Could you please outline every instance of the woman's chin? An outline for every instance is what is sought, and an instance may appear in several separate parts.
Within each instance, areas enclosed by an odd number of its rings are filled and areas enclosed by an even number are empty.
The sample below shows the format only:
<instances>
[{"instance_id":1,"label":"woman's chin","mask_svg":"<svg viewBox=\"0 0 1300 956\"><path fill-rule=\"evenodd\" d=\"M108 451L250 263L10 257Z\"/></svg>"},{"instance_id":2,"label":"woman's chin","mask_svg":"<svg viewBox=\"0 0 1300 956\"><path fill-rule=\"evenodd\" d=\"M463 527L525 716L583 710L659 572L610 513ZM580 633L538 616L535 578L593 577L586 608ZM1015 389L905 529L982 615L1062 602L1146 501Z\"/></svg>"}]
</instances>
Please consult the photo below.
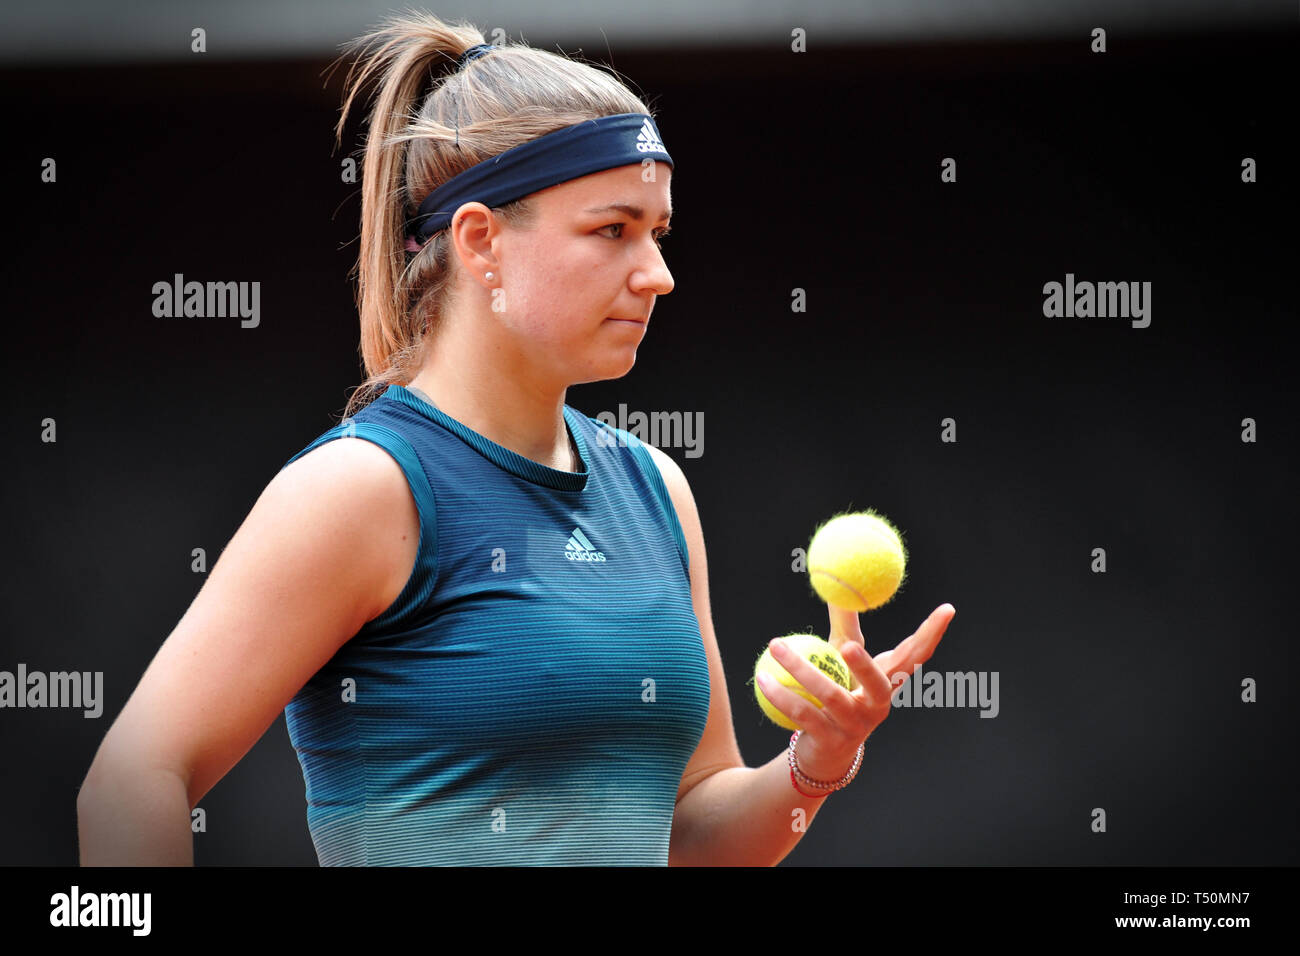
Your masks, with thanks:
<instances>
[{"instance_id":1,"label":"woman's chin","mask_svg":"<svg viewBox=\"0 0 1300 956\"><path fill-rule=\"evenodd\" d=\"M581 384L620 378L629 373L635 364L636 358L635 348L629 348L621 358L610 357L603 361L590 366L583 380L573 384Z\"/></svg>"}]
</instances>

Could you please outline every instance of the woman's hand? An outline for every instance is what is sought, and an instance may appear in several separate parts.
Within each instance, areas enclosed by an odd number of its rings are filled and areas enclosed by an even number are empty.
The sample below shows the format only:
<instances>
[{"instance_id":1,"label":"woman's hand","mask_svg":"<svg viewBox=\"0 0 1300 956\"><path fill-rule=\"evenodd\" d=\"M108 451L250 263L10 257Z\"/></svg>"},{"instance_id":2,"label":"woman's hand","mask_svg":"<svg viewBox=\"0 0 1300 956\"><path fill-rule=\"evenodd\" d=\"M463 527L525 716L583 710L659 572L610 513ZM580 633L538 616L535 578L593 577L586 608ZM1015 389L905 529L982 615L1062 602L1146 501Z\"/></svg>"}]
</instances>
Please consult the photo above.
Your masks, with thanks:
<instances>
[{"instance_id":1,"label":"woman's hand","mask_svg":"<svg viewBox=\"0 0 1300 956\"><path fill-rule=\"evenodd\" d=\"M848 772L856 756L857 748L890 713L894 674L909 676L932 655L956 611L949 603L936 608L914 633L892 649L872 657L866 650L858 613L827 604L831 623L829 642L840 652L856 681L852 690L845 690L805 659L785 647L778 638L771 643L773 657L810 693L824 704L820 709L790 689L760 676L760 686L772 705L802 728L796 754L801 772L818 781L834 781Z\"/></svg>"}]
</instances>

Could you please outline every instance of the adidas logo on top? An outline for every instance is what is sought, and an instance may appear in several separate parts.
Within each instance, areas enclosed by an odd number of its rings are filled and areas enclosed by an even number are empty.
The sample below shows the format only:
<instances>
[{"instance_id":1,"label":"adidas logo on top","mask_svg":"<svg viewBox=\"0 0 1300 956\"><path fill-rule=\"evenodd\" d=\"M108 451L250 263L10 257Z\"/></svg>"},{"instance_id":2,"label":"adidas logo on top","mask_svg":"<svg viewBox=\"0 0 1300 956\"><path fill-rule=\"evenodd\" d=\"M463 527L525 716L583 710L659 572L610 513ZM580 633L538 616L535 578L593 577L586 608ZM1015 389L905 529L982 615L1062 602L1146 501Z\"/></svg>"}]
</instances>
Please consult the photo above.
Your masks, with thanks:
<instances>
[{"instance_id":1,"label":"adidas logo on top","mask_svg":"<svg viewBox=\"0 0 1300 956\"><path fill-rule=\"evenodd\" d=\"M636 150L643 152L667 152L655 129L647 118L643 123L642 127L637 136Z\"/></svg>"},{"instance_id":2,"label":"adidas logo on top","mask_svg":"<svg viewBox=\"0 0 1300 956\"><path fill-rule=\"evenodd\" d=\"M596 550L590 541L579 528L575 527L568 540L565 552L567 558L571 561L600 562L607 561L604 553Z\"/></svg>"}]
</instances>

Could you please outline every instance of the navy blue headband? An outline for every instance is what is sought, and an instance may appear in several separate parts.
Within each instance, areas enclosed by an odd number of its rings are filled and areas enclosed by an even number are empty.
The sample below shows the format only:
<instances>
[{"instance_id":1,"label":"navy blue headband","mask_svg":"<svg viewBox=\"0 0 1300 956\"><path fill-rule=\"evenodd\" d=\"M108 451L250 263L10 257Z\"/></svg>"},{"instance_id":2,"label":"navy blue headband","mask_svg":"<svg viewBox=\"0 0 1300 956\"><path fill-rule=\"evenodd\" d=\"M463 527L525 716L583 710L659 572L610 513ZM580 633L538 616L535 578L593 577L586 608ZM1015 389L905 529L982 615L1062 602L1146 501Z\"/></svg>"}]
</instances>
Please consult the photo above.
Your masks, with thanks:
<instances>
[{"instance_id":1,"label":"navy blue headband","mask_svg":"<svg viewBox=\"0 0 1300 956\"><path fill-rule=\"evenodd\" d=\"M448 226L456 210L464 203L476 201L493 208L524 197L545 188L593 173L625 165L640 165L646 158L673 165L651 116L640 113L624 113L587 120L531 140L484 161L451 178L425 198L416 217L407 223L408 248L422 244L434 233Z\"/></svg>"}]
</instances>

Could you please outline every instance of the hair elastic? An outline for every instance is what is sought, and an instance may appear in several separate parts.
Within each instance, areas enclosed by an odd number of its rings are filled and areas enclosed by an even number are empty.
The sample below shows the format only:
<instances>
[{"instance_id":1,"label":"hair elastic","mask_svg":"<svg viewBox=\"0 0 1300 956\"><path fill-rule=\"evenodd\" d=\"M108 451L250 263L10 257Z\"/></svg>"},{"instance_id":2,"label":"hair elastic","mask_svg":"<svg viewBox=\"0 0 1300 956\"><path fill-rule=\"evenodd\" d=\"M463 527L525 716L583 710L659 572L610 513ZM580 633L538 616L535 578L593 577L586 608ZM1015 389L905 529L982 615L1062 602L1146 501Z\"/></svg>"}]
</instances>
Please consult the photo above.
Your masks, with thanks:
<instances>
[{"instance_id":1,"label":"hair elastic","mask_svg":"<svg viewBox=\"0 0 1300 956\"><path fill-rule=\"evenodd\" d=\"M462 53L457 62L456 66L457 72L461 69L470 61L494 49L492 44L485 43L476 45L469 48Z\"/></svg>"}]
</instances>

